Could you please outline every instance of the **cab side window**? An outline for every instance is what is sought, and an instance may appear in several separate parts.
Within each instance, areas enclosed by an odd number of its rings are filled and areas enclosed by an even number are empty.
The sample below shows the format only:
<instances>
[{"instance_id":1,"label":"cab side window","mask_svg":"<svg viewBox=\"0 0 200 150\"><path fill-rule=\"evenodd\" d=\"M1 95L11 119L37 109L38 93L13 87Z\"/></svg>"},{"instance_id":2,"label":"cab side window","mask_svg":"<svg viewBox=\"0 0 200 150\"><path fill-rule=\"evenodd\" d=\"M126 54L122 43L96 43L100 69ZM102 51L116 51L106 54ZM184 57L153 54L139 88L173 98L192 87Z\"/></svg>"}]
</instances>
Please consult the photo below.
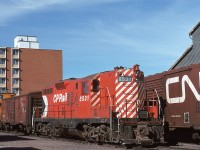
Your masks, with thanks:
<instances>
[{"instance_id":1,"label":"cab side window","mask_svg":"<svg viewBox=\"0 0 200 150\"><path fill-rule=\"evenodd\" d=\"M84 94L88 94L88 82L83 82L82 85L82 93Z\"/></svg>"},{"instance_id":2,"label":"cab side window","mask_svg":"<svg viewBox=\"0 0 200 150\"><path fill-rule=\"evenodd\" d=\"M98 92L99 90L99 80L98 79L94 79L92 82L92 91L94 92Z\"/></svg>"}]
</instances>

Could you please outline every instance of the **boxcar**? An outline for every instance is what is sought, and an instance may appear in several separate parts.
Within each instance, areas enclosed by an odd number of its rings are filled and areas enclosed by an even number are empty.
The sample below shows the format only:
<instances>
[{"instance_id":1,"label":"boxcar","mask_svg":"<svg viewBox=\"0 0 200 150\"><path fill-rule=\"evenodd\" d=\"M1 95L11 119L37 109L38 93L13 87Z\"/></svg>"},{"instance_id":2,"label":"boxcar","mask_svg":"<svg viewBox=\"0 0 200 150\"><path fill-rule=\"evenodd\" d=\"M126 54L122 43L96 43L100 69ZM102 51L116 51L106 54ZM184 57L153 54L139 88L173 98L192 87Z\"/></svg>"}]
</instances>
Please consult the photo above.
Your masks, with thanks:
<instances>
[{"instance_id":1,"label":"boxcar","mask_svg":"<svg viewBox=\"0 0 200 150\"><path fill-rule=\"evenodd\" d=\"M10 98L6 98L2 100L2 109L3 113L2 120L3 126L5 130L24 130L30 132L32 123L32 120L35 110L34 111L34 106L42 106L42 97L41 92L35 92L24 95L12 97Z\"/></svg>"},{"instance_id":2,"label":"boxcar","mask_svg":"<svg viewBox=\"0 0 200 150\"><path fill-rule=\"evenodd\" d=\"M179 141L193 140L200 141L200 64L197 64L168 71L158 74L146 77L145 80L145 86L146 96L148 100L157 99L162 99L162 105L164 109L159 113L164 115L165 123L165 137L166 141L172 142Z\"/></svg>"}]
</instances>

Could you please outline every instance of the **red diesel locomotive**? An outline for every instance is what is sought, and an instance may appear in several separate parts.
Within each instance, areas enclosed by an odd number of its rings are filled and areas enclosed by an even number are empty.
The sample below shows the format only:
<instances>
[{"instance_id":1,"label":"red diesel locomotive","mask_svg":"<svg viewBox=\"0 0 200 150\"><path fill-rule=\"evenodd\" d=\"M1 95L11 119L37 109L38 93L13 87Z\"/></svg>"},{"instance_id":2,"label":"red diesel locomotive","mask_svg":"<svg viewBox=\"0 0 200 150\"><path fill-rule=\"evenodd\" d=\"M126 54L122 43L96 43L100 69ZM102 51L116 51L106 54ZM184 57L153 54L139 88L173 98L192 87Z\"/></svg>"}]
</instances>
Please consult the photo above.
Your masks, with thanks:
<instances>
[{"instance_id":1,"label":"red diesel locomotive","mask_svg":"<svg viewBox=\"0 0 200 150\"><path fill-rule=\"evenodd\" d=\"M160 106L158 100L154 101L153 106L151 101L144 100L143 93L144 85L143 81L144 79L144 73L139 69L139 64L132 67L134 68L115 67L113 71L108 71L95 74L82 78L72 78L61 81L50 86L42 91L42 94L37 92L26 95L3 100L3 108L4 116L2 122L5 129L18 129L26 131L28 133L33 132L39 134L50 136L77 136L90 141L102 143L102 142L121 143L125 144L127 146L132 146L133 144L150 145L156 143L163 142L163 119L159 110ZM9 122L9 117L13 115L13 121ZM14 119L20 116L21 119ZM8 106L12 106L8 110Z\"/></svg>"},{"instance_id":2,"label":"red diesel locomotive","mask_svg":"<svg viewBox=\"0 0 200 150\"><path fill-rule=\"evenodd\" d=\"M157 116L151 114L158 114L158 105L141 108L139 106L140 101L139 92L142 92L143 82L144 77L143 72L139 70L139 65L135 65L133 68L127 69L123 67L115 67L114 70L95 74L82 78L77 79L73 78L62 81L43 90L43 97L44 105L43 105L41 117L34 117L34 131L40 134L55 136L65 135L78 136L89 141L102 142L120 142L128 146L135 144L150 145L154 144L154 143L163 141L162 117L161 119ZM35 108L35 113L39 115L39 108Z\"/></svg>"}]
</instances>

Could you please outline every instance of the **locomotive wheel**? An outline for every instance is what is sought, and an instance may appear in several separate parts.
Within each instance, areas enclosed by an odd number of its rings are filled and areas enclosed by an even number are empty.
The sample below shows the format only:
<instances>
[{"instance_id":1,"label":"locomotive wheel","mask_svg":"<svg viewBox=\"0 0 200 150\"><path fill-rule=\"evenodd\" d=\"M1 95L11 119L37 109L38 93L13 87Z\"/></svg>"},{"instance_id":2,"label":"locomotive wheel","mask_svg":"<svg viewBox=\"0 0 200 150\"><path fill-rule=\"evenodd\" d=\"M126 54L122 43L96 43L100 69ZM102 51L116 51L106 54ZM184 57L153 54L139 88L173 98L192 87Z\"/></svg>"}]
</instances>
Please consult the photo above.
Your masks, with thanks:
<instances>
[{"instance_id":1,"label":"locomotive wheel","mask_svg":"<svg viewBox=\"0 0 200 150\"><path fill-rule=\"evenodd\" d=\"M49 138L53 138L54 136L54 129L53 129L51 124L49 122L47 125L47 133Z\"/></svg>"},{"instance_id":2,"label":"locomotive wheel","mask_svg":"<svg viewBox=\"0 0 200 150\"><path fill-rule=\"evenodd\" d=\"M5 126L5 131L9 131L10 130L10 126L11 125L7 124Z\"/></svg>"},{"instance_id":3,"label":"locomotive wheel","mask_svg":"<svg viewBox=\"0 0 200 150\"><path fill-rule=\"evenodd\" d=\"M36 132L35 132L38 137L41 133L42 124L40 123L39 122L36 126Z\"/></svg>"},{"instance_id":4,"label":"locomotive wheel","mask_svg":"<svg viewBox=\"0 0 200 150\"><path fill-rule=\"evenodd\" d=\"M46 126L46 133L49 137L49 134L51 130L51 128L52 128L50 123L49 122Z\"/></svg>"},{"instance_id":5,"label":"locomotive wheel","mask_svg":"<svg viewBox=\"0 0 200 150\"><path fill-rule=\"evenodd\" d=\"M0 130L3 130L3 124L0 120Z\"/></svg>"},{"instance_id":6,"label":"locomotive wheel","mask_svg":"<svg viewBox=\"0 0 200 150\"><path fill-rule=\"evenodd\" d=\"M56 127L58 128L54 128L52 131L54 132L52 132L54 136L61 137L63 136L62 132L62 128L60 127Z\"/></svg>"},{"instance_id":7,"label":"locomotive wheel","mask_svg":"<svg viewBox=\"0 0 200 150\"><path fill-rule=\"evenodd\" d=\"M102 145L105 141L105 140L104 136L100 134L97 138L97 141L98 145Z\"/></svg>"},{"instance_id":8,"label":"locomotive wheel","mask_svg":"<svg viewBox=\"0 0 200 150\"><path fill-rule=\"evenodd\" d=\"M194 142L194 143L199 144L200 144L200 137L199 133L194 133L192 134L192 138Z\"/></svg>"},{"instance_id":9,"label":"locomotive wheel","mask_svg":"<svg viewBox=\"0 0 200 150\"><path fill-rule=\"evenodd\" d=\"M54 130L55 129L51 128L48 135L49 138L53 138L55 134Z\"/></svg>"},{"instance_id":10,"label":"locomotive wheel","mask_svg":"<svg viewBox=\"0 0 200 150\"><path fill-rule=\"evenodd\" d=\"M30 125L27 125L25 129L25 134L30 135L32 131L32 129Z\"/></svg>"}]
</instances>

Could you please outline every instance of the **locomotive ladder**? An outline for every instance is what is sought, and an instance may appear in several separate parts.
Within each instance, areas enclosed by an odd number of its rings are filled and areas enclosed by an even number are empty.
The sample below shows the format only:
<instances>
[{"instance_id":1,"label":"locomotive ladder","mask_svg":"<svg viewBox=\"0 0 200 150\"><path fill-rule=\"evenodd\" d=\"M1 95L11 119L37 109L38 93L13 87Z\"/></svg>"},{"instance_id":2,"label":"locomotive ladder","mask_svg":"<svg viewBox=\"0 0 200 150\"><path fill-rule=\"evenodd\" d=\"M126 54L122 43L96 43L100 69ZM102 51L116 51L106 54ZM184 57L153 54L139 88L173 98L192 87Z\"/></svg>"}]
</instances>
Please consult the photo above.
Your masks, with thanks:
<instances>
[{"instance_id":1,"label":"locomotive ladder","mask_svg":"<svg viewBox=\"0 0 200 150\"><path fill-rule=\"evenodd\" d=\"M131 104L133 101L133 97L130 99L126 99L122 102L125 103L125 107L126 105L125 110L120 108L120 111L123 111L121 110L126 111L126 119L128 115L128 112L131 112L135 109L130 108L128 111L128 104ZM126 93L127 92L123 92L124 95L129 95L127 96L131 95L134 95L133 91L135 90L132 88L130 92ZM134 87L133 85L126 86L125 84L125 87ZM122 113L120 114L122 115ZM123 116L121 116L121 117L122 117Z\"/></svg>"},{"instance_id":2,"label":"locomotive ladder","mask_svg":"<svg viewBox=\"0 0 200 150\"><path fill-rule=\"evenodd\" d=\"M128 112L132 112L134 110L132 108L128 109L128 104L131 104L132 103L132 99L127 99L125 100L126 108L126 119L128 115Z\"/></svg>"}]
</instances>

